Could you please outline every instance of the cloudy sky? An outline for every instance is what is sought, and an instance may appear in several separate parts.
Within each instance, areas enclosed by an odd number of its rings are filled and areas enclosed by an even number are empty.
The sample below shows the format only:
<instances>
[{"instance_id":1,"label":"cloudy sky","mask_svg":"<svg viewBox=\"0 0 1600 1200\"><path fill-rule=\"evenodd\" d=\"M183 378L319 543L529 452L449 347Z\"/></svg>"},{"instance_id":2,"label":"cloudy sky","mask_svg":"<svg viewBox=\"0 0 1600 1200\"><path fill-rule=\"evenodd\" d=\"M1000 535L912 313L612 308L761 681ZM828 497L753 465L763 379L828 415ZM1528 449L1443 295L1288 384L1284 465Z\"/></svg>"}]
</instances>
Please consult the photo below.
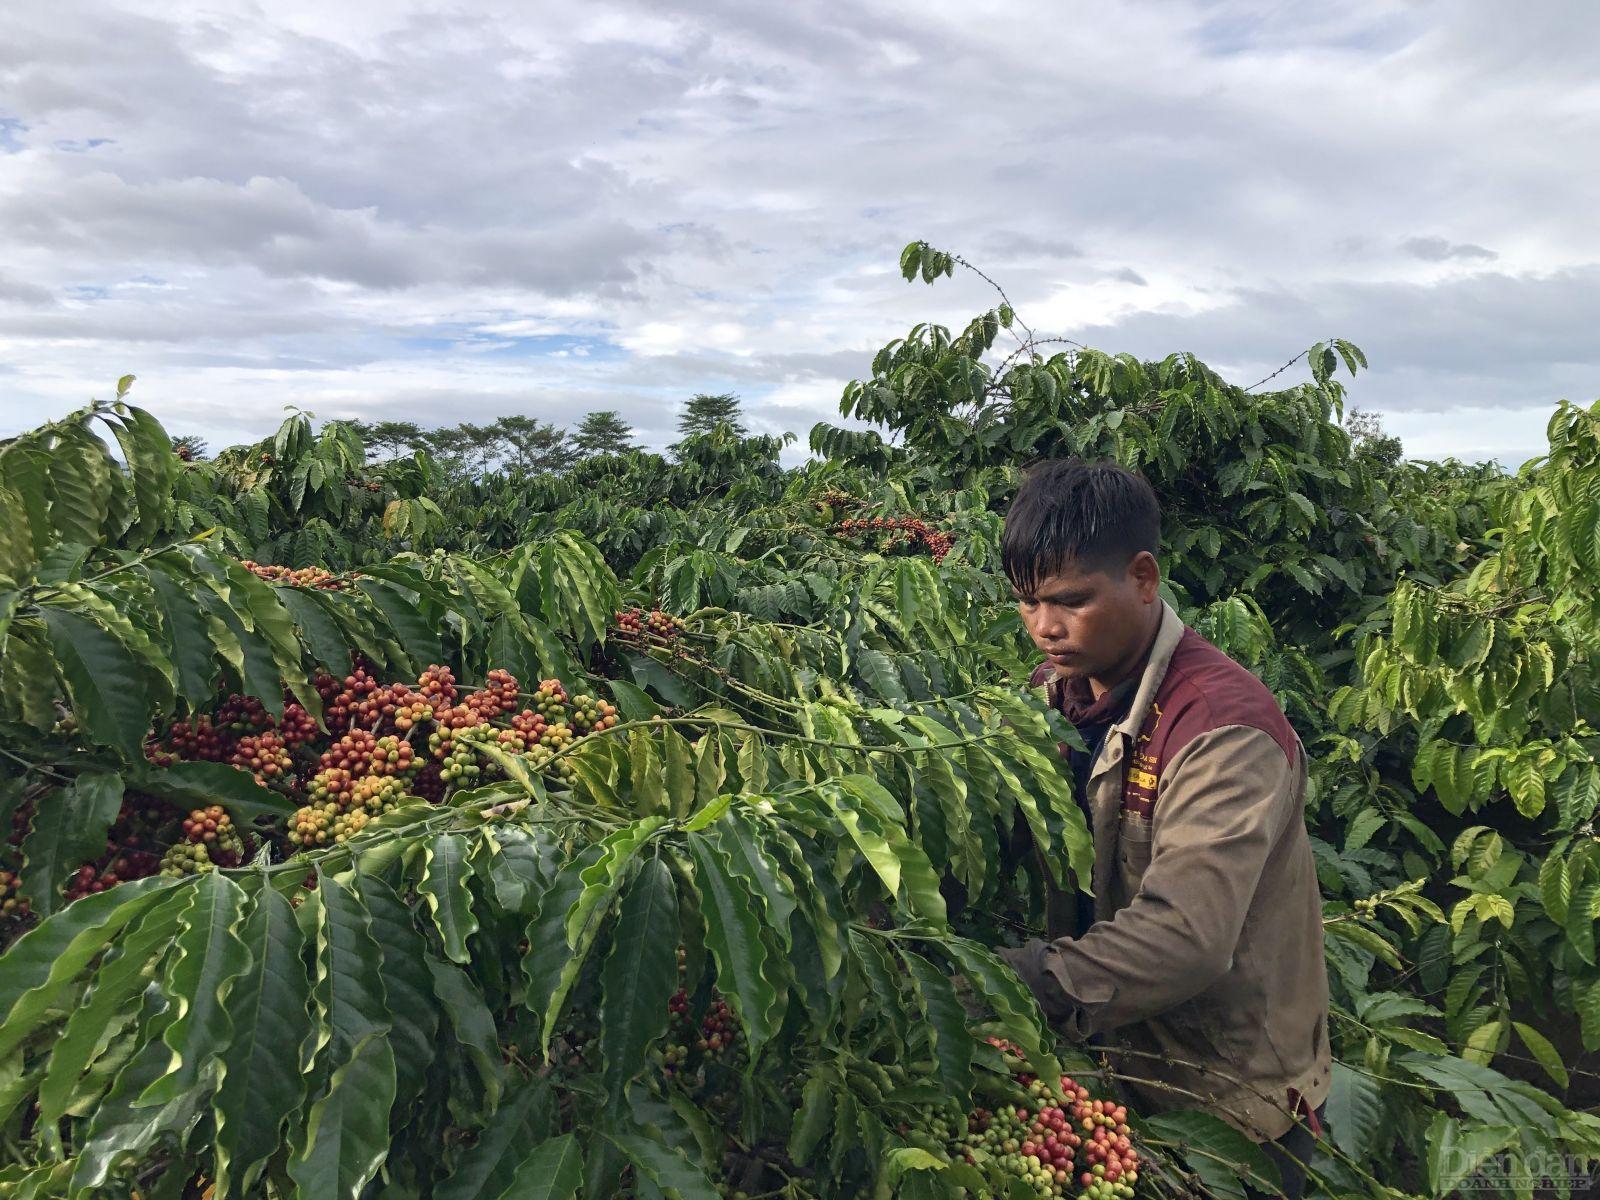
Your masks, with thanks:
<instances>
[{"instance_id":1,"label":"cloudy sky","mask_svg":"<svg viewBox=\"0 0 1600 1200\"><path fill-rule=\"evenodd\" d=\"M823 4L562 2L67 0L0 10L0 436L109 393L122 372L167 426L223 444L267 433L291 403L318 414L447 423L516 411L568 424L592 408L619 408L650 444L669 441L677 407L694 391L737 391L759 430L807 432L881 344L921 319L959 324L993 299L972 276L927 287L898 279L896 253L914 237L966 255L1002 282L1032 327L1147 358L1187 349L1248 384L1324 335L1363 346L1374 367L1352 389L1418 457L1523 459L1538 452L1553 404L1600 397L1600 71L1600 6L1584 0L1513 6L1482 0L1353 0L1337 5L1235 0L1051 4L870 0Z\"/></svg>"}]
</instances>

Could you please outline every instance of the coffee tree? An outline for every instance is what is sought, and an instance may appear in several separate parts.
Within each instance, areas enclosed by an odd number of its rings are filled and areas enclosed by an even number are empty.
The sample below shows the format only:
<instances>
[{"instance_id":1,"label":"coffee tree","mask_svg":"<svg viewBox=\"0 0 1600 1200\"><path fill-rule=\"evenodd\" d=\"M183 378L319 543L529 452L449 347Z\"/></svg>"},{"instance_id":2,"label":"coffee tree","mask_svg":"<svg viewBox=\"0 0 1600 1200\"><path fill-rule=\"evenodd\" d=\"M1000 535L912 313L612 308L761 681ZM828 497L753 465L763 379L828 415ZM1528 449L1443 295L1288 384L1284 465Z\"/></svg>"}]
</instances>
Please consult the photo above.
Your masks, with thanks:
<instances>
[{"instance_id":1,"label":"coffee tree","mask_svg":"<svg viewBox=\"0 0 1600 1200\"><path fill-rule=\"evenodd\" d=\"M443 478L424 453L370 467L355 429L294 416L266 442L192 462L127 394L0 445L0 812L10 836L0 864L0 1196L78 1196L1235 1196L1276 1186L1272 1164L1227 1121L1191 1110L1144 1114L1119 1105L1124 1080L1160 1076L1160 1063L1059 1043L991 947L1040 927L1045 880L1085 871L1090 841L1055 749L1074 734L1022 686L1033 659L996 566L1000 517L1028 459L1070 453L1115 457L1150 477L1166 510L1167 595L1200 631L1256 671L1283 703L1314 759L1310 825L1323 890L1337 1060L1313 1186L1343 1196L1445 1195L1498 1154L1579 1163L1600 1151L1592 1105L1597 1043L1594 626L1596 412L1564 406L1551 426L1551 453L1514 480L1492 469L1363 455L1340 420L1358 348L1320 342L1276 391L1237 387L1188 354L1148 363L1035 336L1003 297L958 332L922 324L883 350L841 406L876 429L813 429L811 463L783 469L780 440L720 429L684 440L671 459L639 450L589 459L558 475ZM915 242L901 266L931 283L965 263ZM1022 828L1047 852L1012 857Z\"/></svg>"}]
</instances>

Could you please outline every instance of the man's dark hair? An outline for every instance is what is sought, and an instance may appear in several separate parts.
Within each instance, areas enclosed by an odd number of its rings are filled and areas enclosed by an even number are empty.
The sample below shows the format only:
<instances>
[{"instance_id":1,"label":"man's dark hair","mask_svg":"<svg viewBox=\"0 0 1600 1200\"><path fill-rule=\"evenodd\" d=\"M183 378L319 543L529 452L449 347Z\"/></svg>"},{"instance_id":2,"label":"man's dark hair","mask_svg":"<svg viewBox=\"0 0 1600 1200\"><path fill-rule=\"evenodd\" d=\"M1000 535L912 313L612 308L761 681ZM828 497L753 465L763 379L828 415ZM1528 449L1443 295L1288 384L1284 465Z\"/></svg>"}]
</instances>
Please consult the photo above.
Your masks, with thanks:
<instances>
[{"instance_id":1,"label":"man's dark hair","mask_svg":"<svg viewBox=\"0 0 1600 1200\"><path fill-rule=\"evenodd\" d=\"M1006 515L1001 546L1001 566L1021 594L1030 595L1041 580L1059 572L1071 562L1086 570L1120 574L1140 551L1158 552L1160 532L1160 505L1152 488L1141 475L1111 462L1088 462L1076 458L1044 461L1029 470Z\"/></svg>"}]
</instances>

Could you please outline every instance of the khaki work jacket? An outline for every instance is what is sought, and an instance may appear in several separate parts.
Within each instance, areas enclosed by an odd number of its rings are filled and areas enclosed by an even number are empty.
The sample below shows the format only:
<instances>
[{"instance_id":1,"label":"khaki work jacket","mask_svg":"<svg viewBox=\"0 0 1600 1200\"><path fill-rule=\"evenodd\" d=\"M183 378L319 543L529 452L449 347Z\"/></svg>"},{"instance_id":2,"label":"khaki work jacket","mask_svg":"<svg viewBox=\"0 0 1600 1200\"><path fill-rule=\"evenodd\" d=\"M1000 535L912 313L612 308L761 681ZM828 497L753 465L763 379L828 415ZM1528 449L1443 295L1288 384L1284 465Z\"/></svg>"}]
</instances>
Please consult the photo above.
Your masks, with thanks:
<instances>
[{"instance_id":1,"label":"khaki work jacket","mask_svg":"<svg viewBox=\"0 0 1600 1200\"><path fill-rule=\"evenodd\" d=\"M1272 695L1252 674L1186 626L1165 603L1162 621L1128 715L1109 730L1089 773L1088 797L1095 851L1092 885L1095 921L1087 930L1001 952L1035 992L1052 1024L1072 1037L1096 1037L1121 1073L1157 1081L1129 1087L1144 1110L1204 1107L1260 1142L1286 1134L1297 1112L1320 1105L1329 1090L1331 1062L1320 896L1304 816L1307 775L1304 750ZM1045 669L1035 676L1059 708L1064 682Z\"/></svg>"}]
</instances>

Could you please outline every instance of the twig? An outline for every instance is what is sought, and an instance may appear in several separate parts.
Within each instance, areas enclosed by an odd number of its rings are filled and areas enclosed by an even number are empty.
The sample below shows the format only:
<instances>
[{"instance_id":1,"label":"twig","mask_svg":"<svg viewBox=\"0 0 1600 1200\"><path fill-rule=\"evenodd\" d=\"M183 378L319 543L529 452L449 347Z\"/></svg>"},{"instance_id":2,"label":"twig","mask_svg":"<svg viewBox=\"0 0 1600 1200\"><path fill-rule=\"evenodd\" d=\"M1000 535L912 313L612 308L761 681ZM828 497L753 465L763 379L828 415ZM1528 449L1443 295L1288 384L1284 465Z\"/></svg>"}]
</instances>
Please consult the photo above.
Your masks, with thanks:
<instances>
[{"instance_id":1,"label":"twig","mask_svg":"<svg viewBox=\"0 0 1600 1200\"><path fill-rule=\"evenodd\" d=\"M41 764L31 762L17 755L4 747L0 745L0 753L16 762L28 770L49 776L63 783L72 783L74 778L62 775L50 768Z\"/></svg>"},{"instance_id":2,"label":"twig","mask_svg":"<svg viewBox=\"0 0 1600 1200\"><path fill-rule=\"evenodd\" d=\"M1018 335L1018 340L1025 346L1034 341L1034 333L1018 316L1016 308L1004 290L994 279L959 255L951 254L951 261L960 265L973 272L990 285L1000 296L1006 307L1011 310L1013 323L1021 328L1028 336L1026 342ZM1012 335L1017 336L1014 329Z\"/></svg>"},{"instance_id":3,"label":"twig","mask_svg":"<svg viewBox=\"0 0 1600 1200\"><path fill-rule=\"evenodd\" d=\"M1050 344L1066 344L1081 350L1088 350L1088 346L1069 338L1057 336L1053 337L1031 339L1003 360L994 372L996 381L1009 369L1021 354L1038 346ZM998 383L993 385L998 390Z\"/></svg>"},{"instance_id":4,"label":"twig","mask_svg":"<svg viewBox=\"0 0 1600 1200\"><path fill-rule=\"evenodd\" d=\"M1309 354L1309 348L1296 355L1278 369L1244 390L1249 392L1275 378L1304 358Z\"/></svg>"}]
</instances>

